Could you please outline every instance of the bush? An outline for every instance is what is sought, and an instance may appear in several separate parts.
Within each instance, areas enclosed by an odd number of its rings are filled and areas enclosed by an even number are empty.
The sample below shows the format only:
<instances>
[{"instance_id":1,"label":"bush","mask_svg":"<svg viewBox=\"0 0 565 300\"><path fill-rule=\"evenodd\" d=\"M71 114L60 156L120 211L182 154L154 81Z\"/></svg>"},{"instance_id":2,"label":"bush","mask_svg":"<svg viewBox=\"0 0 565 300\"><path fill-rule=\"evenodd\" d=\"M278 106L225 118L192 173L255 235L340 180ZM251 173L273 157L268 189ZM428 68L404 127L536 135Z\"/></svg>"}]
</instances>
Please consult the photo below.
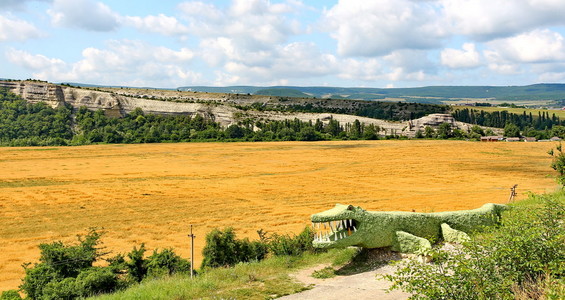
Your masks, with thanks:
<instances>
[{"instance_id":1,"label":"bush","mask_svg":"<svg viewBox=\"0 0 565 300\"><path fill-rule=\"evenodd\" d=\"M15 290L7 290L9 291L4 291L0 296L0 300L20 300L22 299L18 292Z\"/></svg>"},{"instance_id":2,"label":"bush","mask_svg":"<svg viewBox=\"0 0 565 300\"><path fill-rule=\"evenodd\" d=\"M72 299L112 292L125 287L133 283L139 282L148 276L155 277L190 271L190 262L176 255L172 249L166 249L162 251L154 251L150 257L144 259L145 249L144 243L139 248L135 247L126 256L119 254L107 260L109 266L101 267L96 267L92 264L106 254L101 252L99 247L101 234L92 229L85 237L78 236L79 244L75 245L66 245L61 242L55 242L48 244L41 244L39 247L41 251L40 262L33 265L28 264L24 266L26 274L20 287L30 299Z\"/></svg>"},{"instance_id":3,"label":"bush","mask_svg":"<svg viewBox=\"0 0 565 300\"><path fill-rule=\"evenodd\" d=\"M240 262L258 261L266 257L267 251L267 247L262 243L258 241L250 242L247 238L242 240L237 240L233 228L229 227L222 231L215 229L206 235L206 244L203 250L203 257L202 268L210 267L213 268L217 267L232 266Z\"/></svg>"},{"instance_id":4,"label":"bush","mask_svg":"<svg viewBox=\"0 0 565 300\"><path fill-rule=\"evenodd\" d=\"M268 246L271 253L277 256L286 255L290 255L294 256L299 255L307 251L313 252L320 250L313 247L312 243L314 238L314 233L310 227L306 227L300 234L295 236L274 234L269 238Z\"/></svg>"},{"instance_id":5,"label":"bush","mask_svg":"<svg viewBox=\"0 0 565 300\"><path fill-rule=\"evenodd\" d=\"M170 249L165 249L160 252L159 253L156 249L153 253L147 260L146 267L147 265L147 275L154 277L158 277L168 275L172 275L178 273L186 273L190 272L190 262L182 258L174 253L173 249L169 248Z\"/></svg>"},{"instance_id":6,"label":"bush","mask_svg":"<svg viewBox=\"0 0 565 300\"><path fill-rule=\"evenodd\" d=\"M118 275L110 267L100 268L95 268L91 265L104 255L98 246L101 234L92 228L85 237L78 236L79 244L75 245L66 245L59 241L48 244L40 244L40 263L36 263L32 268L29 264L24 265L26 275L20 288L32 299L71 299L115 290L118 285Z\"/></svg>"},{"instance_id":7,"label":"bush","mask_svg":"<svg viewBox=\"0 0 565 300\"><path fill-rule=\"evenodd\" d=\"M553 195L531 196L535 202L543 204L536 206L518 206L503 215L501 227L489 228L486 233L466 244L457 250L450 252L435 249L431 252L433 264L420 263L415 260L401 263L396 273L385 277L393 282L391 289L399 288L414 294L411 299L513 299L522 291L545 293L543 283L547 277L549 281L561 280L565 274L565 229L563 225L565 213L565 195L563 191Z\"/></svg>"}]
</instances>

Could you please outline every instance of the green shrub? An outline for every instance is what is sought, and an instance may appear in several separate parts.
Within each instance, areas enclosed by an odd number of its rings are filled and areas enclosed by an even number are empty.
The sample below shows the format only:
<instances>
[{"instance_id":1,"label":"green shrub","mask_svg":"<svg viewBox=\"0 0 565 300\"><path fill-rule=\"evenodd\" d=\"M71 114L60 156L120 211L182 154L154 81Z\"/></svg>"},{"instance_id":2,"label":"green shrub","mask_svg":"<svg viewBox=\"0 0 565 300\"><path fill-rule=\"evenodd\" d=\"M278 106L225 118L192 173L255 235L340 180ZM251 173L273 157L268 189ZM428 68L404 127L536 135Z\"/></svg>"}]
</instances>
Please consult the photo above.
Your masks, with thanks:
<instances>
[{"instance_id":1,"label":"green shrub","mask_svg":"<svg viewBox=\"0 0 565 300\"><path fill-rule=\"evenodd\" d=\"M336 272L334 268L330 267L329 267L322 268L324 269L314 271L311 276L314 278L321 279L332 278L336 276Z\"/></svg>"},{"instance_id":2,"label":"green shrub","mask_svg":"<svg viewBox=\"0 0 565 300\"><path fill-rule=\"evenodd\" d=\"M7 290L9 291L4 291L0 296L0 300L20 300L22 299L17 290Z\"/></svg>"},{"instance_id":3,"label":"green shrub","mask_svg":"<svg viewBox=\"0 0 565 300\"><path fill-rule=\"evenodd\" d=\"M202 268L210 267L213 268L217 267L232 266L240 262L256 261L263 259L267 253L267 248L263 243L258 241L250 242L247 238L242 240L237 240L234 230L230 227L223 231L215 229L206 235L206 244L203 250L203 257Z\"/></svg>"},{"instance_id":4,"label":"green shrub","mask_svg":"<svg viewBox=\"0 0 565 300\"><path fill-rule=\"evenodd\" d=\"M92 228L85 237L78 236L79 243L75 245L66 245L61 242L55 242L48 244L43 244L39 246L41 253L39 262L30 267L31 263L24 266L26 274L20 287L30 299L72 299L91 296L115 291L141 281L148 276L156 277L178 273L184 273L190 270L190 263L174 253L173 249L166 249L162 251L154 251L150 257L144 259L145 249L144 243L139 247L134 247L132 251L126 255L119 254L107 260L108 265L103 267L93 266L93 263L101 259L105 254L100 251L100 240L101 234Z\"/></svg>"},{"instance_id":5,"label":"green shrub","mask_svg":"<svg viewBox=\"0 0 565 300\"><path fill-rule=\"evenodd\" d=\"M160 252L156 250L153 253L147 260L146 267L147 265L147 275L154 277L159 277L167 275L172 275L178 273L186 273L190 272L190 262L182 258L174 253L173 249L169 248L170 249L164 249Z\"/></svg>"},{"instance_id":6,"label":"green shrub","mask_svg":"<svg viewBox=\"0 0 565 300\"><path fill-rule=\"evenodd\" d=\"M553 195L531 196L534 203L541 203L541 205L517 206L503 215L501 227L489 228L487 232L454 251L431 250L432 264L427 264L413 260L401 263L396 273L385 277L393 282L391 289L399 288L414 294L411 299L515 299L517 291L531 291L537 289L543 290L544 286L539 286L547 277L550 281L561 280L565 274L565 228L564 224L565 208L565 194L563 191Z\"/></svg>"},{"instance_id":7,"label":"green shrub","mask_svg":"<svg viewBox=\"0 0 565 300\"><path fill-rule=\"evenodd\" d=\"M310 227L306 227L300 234L295 236L274 234L269 238L268 246L271 253L277 256L284 255L290 255L294 256L299 255L307 251L313 252L321 250L313 247L312 242L314 238L314 233Z\"/></svg>"}]
</instances>

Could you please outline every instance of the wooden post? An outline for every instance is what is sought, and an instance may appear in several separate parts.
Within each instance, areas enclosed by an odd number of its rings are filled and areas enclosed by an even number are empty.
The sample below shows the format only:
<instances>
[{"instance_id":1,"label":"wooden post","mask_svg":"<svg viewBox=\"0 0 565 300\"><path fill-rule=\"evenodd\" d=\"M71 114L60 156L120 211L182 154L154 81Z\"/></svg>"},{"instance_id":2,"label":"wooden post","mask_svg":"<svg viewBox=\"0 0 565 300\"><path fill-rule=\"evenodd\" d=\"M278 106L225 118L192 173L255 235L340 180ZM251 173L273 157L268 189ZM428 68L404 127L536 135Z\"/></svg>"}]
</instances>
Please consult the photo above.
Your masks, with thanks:
<instances>
[{"instance_id":1,"label":"wooden post","mask_svg":"<svg viewBox=\"0 0 565 300\"><path fill-rule=\"evenodd\" d=\"M193 226L191 223L190 228L190 234L187 236L191 238L191 257L190 270L191 278L193 278L194 268L194 240L195 236L193 233Z\"/></svg>"},{"instance_id":2,"label":"wooden post","mask_svg":"<svg viewBox=\"0 0 565 300\"><path fill-rule=\"evenodd\" d=\"M512 203L514 201L515 197L517 194L516 192L517 184L516 184L510 189L511 191L509 199L509 203Z\"/></svg>"}]
</instances>

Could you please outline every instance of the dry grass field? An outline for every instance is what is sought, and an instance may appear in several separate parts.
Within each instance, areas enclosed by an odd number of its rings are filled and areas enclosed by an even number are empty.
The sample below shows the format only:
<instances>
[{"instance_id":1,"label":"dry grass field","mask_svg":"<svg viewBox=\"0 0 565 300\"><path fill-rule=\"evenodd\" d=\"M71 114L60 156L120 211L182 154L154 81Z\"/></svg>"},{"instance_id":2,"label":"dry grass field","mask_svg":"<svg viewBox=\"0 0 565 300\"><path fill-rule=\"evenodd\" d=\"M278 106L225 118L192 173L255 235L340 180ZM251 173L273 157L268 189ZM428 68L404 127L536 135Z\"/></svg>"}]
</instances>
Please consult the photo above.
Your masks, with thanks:
<instances>
[{"instance_id":1,"label":"dry grass field","mask_svg":"<svg viewBox=\"0 0 565 300\"><path fill-rule=\"evenodd\" d=\"M349 142L232 143L112 145L46 148L0 148L0 291L17 287L23 274L22 263L38 260L38 244L55 240L74 241L90 227L105 228L104 245L114 253L130 251L133 246L145 242L149 249L173 247L184 257L189 258L189 240L187 236L189 224L195 224L197 262L199 262L205 234L215 227L234 227L239 237L256 238L256 230L261 228L270 232L297 233L309 224L309 215L332 207L336 203L359 205L369 210L400 210L426 212L475 208L487 202L506 203L511 185L518 184L518 198L524 198L527 191L544 192L555 188L547 151L556 145L549 143L488 143L453 141L353 141Z\"/></svg>"}]
</instances>

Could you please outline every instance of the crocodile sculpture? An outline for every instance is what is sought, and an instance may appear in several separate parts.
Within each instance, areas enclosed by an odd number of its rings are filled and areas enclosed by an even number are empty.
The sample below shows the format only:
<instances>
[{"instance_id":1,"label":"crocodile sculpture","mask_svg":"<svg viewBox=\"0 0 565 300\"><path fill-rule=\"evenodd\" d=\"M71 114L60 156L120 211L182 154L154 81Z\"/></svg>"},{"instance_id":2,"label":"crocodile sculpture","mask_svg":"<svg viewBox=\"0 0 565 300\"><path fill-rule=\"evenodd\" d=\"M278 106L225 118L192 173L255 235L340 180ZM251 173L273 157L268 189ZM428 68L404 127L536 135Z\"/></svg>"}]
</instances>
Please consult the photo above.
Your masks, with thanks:
<instances>
[{"instance_id":1,"label":"crocodile sculpture","mask_svg":"<svg viewBox=\"0 0 565 300\"><path fill-rule=\"evenodd\" d=\"M430 240L436 241L440 238L447 242L461 242L469 239L467 233L485 226L496 224L499 220L502 211L506 209L506 205L488 203L477 209L457 211L431 213L366 211L360 207L349 205L336 204L334 208L311 216L312 225L316 231L313 246L319 248L341 248L351 246L357 246L367 248L378 248L389 247L394 251L409 253L420 253L431 248Z\"/></svg>"}]
</instances>

